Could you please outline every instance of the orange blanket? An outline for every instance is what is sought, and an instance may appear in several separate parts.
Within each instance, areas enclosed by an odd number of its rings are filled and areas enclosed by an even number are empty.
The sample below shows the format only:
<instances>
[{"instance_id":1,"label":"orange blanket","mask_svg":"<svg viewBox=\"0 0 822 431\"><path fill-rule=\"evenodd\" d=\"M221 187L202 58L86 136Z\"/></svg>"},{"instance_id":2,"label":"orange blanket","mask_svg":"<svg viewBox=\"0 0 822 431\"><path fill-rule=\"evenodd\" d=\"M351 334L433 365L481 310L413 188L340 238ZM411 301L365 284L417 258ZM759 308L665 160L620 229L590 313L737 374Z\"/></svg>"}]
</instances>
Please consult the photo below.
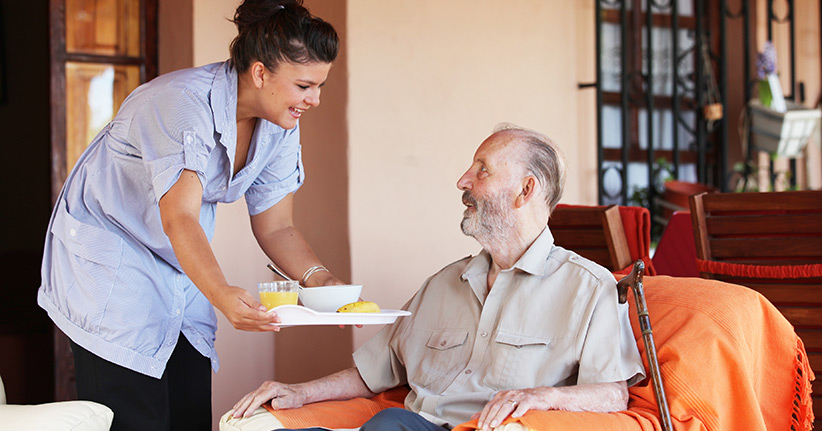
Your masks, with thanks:
<instances>
[{"instance_id":1,"label":"orange blanket","mask_svg":"<svg viewBox=\"0 0 822 431\"><path fill-rule=\"evenodd\" d=\"M717 281L692 278L658 277L645 277L645 292L673 422L675 430L809 430L813 419L810 397L812 374L802 343L787 320L762 296L750 289ZM629 410L610 414L560 411L531 412L515 420L533 430L660 430L656 404L650 380L646 379L630 389ZM385 393L371 400L360 399L336 403L321 403L299 409L273 412L285 426L356 427L382 408L401 404L402 392ZM644 361L644 348L636 317L632 315L633 330ZM475 421L456 427L455 431L475 430ZM333 406L335 411L318 414L324 408ZM310 423L299 419L312 414ZM628 297L633 312L633 297Z\"/></svg>"}]
</instances>

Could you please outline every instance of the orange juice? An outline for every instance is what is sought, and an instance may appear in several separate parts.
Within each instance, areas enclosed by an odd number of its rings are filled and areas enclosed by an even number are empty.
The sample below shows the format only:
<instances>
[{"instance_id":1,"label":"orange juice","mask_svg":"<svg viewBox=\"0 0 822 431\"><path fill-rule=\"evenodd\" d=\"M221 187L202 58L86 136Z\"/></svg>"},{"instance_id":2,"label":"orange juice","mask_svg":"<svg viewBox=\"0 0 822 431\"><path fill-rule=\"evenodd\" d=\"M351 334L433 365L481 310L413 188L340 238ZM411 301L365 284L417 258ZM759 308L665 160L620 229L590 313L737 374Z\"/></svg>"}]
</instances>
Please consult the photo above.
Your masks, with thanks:
<instances>
[{"instance_id":1,"label":"orange juice","mask_svg":"<svg viewBox=\"0 0 822 431\"><path fill-rule=\"evenodd\" d=\"M261 302L266 308L271 309L278 306L291 304L292 305L296 305L298 300L298 292L273 292L270 291L266 292L259 292Z\"/></svg>"}]
</instances>

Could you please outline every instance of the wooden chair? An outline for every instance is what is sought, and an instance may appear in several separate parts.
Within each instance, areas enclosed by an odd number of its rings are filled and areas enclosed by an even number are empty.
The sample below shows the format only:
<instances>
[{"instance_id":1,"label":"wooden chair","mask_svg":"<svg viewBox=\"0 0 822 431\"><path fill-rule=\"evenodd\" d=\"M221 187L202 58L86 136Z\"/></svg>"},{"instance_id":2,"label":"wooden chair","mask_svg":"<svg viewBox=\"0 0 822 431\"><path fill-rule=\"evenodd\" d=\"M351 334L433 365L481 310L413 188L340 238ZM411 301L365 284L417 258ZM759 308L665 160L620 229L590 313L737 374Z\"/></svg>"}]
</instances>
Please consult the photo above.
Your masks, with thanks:
<instances>
[{"instance_id":1,"label":"wooden chair","mask_svg":"<svg viewBox=\"0 0 822 431\"><path fill-rule=\"evenodd\" d=\"M773 303L794 327L804 343L812 369L817 376L822 375L822 191L800 191L794 192L700 194L689 197L697 256L697 266L702 277L716 279L746 286L759 292ZM822 419L822 387L815 385L813 396L815 416Z\"/></svg>"},{"instance_id":2,"label":"wooden chair","mask_svg":"<svg viewBox=\"0 0 822 431\"><path fill-rule=\"evenodd\" d=\"M605 267L612 271L619 271L629 266L632 261L618 206L612 205L606 207L558 206L549 218L548 225L554 237L555 244L572 251Z\"/></svg>"}]
</instances>

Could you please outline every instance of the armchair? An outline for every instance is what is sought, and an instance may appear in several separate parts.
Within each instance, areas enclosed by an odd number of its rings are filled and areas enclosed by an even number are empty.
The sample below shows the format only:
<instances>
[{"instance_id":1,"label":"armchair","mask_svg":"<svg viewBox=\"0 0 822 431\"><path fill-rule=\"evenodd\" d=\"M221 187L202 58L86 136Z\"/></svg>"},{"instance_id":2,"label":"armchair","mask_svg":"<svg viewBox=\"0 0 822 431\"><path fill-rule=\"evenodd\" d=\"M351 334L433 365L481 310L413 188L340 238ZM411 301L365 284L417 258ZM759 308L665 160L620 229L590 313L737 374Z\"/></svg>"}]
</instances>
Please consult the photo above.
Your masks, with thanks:
<instances>
[{"instance_id":1,"label":"armchair","mask_svg":"<svg viewBox=\"0 0 822 431\"><path fill-rule=\"evenodd\" d=\"M109 430L113 419L113 412L106 406L90 401L67 401L33 405L6 405L4 386L0 378L0 425L2 429L15 430L43 430L102 431Z\"/></svg>"},{"instance_id":2,"label":"armchair","mask_svg":"<svg viewBox=\"0 0 822 431\"><path fill-rule=\"evenodd\" d=\"M822 329L822 191L797 191L793 192L721 193L701 194L690 197L691 213L696 248L697 266L702 277L736 283L757 291L769 299L794 327L806 346L815 373L822 372L822 338L819 334ZM816 416L822 415L822 391L816 390L814 396Z\"/></svg>"},{"instance_id":3,"label":"armchair","mask_svg":"<svg viewBox=\"0 0 822 431\"><path fill-rule=\"evenodd\" d=\"M660 373L669 407L672 429L679 431L715 431L731 429L762 430L779 429L801 431L810 430L813 417L811 398L811 382L814 378L803 343L790 324L766 298L751 289L717 280L647 276L642 281L647 312L631 313L632 328L641 355L645 358L644 328L639 319L648 318L652 323ZM528 430L533 431L605 429L627 431L664 430L655 388L650 377L629 389L628 410L611 413L550 411L532 411L517 419L509 419L498 431ZM249 431L318 426L333 428L356 428L381 408L402 405L405 393L402 387L368 399L317 403L297 409L271 411L262 407L249 419L232 419L227 412L220 422L220 431ZM471 431L476 422L466 422L453 431ZM638 304L631 289L625 292L628 304ZM645 362L646 370L654 366Z\"/></svg>"},{"instance_id":4,"label":"armchair","mask_svg":"<svg viewBox=\"0 0 822 431\"><path fill-rule=\"evenodd\" d=\"M613 205L607 207L565 206L558 206L551 215L548 221L548 225L557 245L573 251L613 271L618 271L631 264L631 259L626 237L618 207Z\"/></svg>"},{"instance_id":5,"label":"armchair","mask_svg":"<svg viewBox=\"0 0 822 431\"><path fill-rule=\"evenodd\" d=\"M650 255L650 214L647 208L628 206L591 206L559 204L551 215L548 225L554 236L556 244L579 254L619 274L626 274L631 271L633 261L642 260L645 264L645 275L657 275Z\"/></svg>"}]
</instances>

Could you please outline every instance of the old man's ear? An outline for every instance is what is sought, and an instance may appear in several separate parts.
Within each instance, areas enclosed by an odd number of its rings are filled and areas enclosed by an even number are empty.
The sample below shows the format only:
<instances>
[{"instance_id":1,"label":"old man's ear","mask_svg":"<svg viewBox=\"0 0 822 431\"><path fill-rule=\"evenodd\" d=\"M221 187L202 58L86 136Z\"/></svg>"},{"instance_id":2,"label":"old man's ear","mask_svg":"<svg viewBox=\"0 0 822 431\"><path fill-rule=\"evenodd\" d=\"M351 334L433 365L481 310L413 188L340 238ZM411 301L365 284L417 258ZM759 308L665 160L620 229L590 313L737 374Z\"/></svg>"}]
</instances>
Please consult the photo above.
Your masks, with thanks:
<instances>
[{"instance_id":1,"label":"old man's ear","mask_svg":"<svg viewBox=\"0 0 822 431\"><path fill-rule=\"evenodd\" d=\"M523 179L522 184L521 193L517 197L515 201L515 207L520 208L532 199L536 195L537 183L535 176L529 175Z\"/></svg>"}]
</instances>

